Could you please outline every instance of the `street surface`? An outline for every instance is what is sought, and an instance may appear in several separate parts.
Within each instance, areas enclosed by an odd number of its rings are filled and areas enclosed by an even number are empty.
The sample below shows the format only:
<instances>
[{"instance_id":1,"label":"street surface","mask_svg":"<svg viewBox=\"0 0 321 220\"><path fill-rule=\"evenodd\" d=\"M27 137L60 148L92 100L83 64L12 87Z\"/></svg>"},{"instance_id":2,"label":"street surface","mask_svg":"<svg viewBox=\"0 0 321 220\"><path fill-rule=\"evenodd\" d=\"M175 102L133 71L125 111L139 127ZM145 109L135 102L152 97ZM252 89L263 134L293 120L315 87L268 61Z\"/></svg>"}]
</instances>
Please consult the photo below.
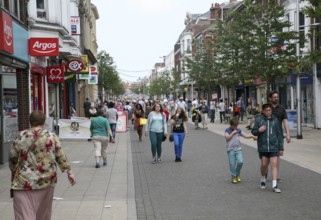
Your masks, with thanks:
<instances>
[{"instance_id":1,"label":"street surface","mask_svg":"<svg viewBox=\"0 0 321 220\"><path fill-rule=\"evenodd\" d=\"M321 175L291 163L281 160L281 176L284 181L278 185L282 192L281 194L273 193L271 187L271 177L268 178L267 187L264 191L259 188L260 175L259 170L260 162L256 149L243 145L244 166L241 172L242 182L235 185L230 182L230 177L224 137L207 130L196 130L190 125L190 137L185 139L182 163L173 162L175 158L173 144L167 141L163 143L163 162L156 164L151 164L150 140L145 137L142 142L138 142L138 135L131 130L131 137L135 185L137 215L137 219L162 219L166 220L181 219L213 219L222 220L237 219L252 220L265 219L300 220L305 219L314 220L321 219Z\"/></svg>"}]
</instances>

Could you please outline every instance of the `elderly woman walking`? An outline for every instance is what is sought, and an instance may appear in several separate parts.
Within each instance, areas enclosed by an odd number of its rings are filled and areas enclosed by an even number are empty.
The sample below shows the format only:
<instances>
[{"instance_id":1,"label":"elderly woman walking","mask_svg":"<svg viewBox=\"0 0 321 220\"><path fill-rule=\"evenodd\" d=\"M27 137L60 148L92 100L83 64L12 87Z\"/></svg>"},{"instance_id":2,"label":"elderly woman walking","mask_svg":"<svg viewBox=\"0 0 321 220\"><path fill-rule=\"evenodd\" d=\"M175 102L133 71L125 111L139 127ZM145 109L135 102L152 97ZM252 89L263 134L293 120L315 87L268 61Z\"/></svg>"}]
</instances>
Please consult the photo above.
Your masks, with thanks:
<instances>
[{"instance_id":1,"label":"elderly woman walking","mask_svg":"<svg viewBox=\"0 0 321 220\"><path fill-rule=\"evenodd\" d=\"M12 183L11 188L13 192L13 202L15 218L17 220L35 219L33 220L51 219L52 205L54 192L54 188L57 182L57 164L62 172L67 172L68 179L71 185L75 185L76 181L67 158L62 150L60 141L58 137L55 133L50 132L44 128L46 118L45 114L39 111L35 111L30 114L29 119L31 128L20 132L17 138L13 143L10 149L9 158L9 167L12 173Z\"/></svg>"}]
</instances>

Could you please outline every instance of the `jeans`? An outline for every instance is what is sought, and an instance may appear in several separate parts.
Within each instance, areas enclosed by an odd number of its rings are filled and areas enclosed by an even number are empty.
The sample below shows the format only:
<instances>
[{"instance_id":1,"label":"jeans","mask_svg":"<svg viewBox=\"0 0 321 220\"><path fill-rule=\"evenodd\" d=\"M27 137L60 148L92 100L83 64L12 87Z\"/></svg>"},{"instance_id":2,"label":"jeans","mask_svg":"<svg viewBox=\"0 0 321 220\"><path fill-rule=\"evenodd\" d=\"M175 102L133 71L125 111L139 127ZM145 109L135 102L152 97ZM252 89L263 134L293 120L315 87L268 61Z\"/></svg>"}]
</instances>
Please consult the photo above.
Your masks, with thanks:
<instances>
[{"instance_id":1,"label":"jeans","mask_svg":"<svg viewBox=\"0 0 321 220\"><path fill-rule=\"evenodd\" d=\"M116 129L116 125L118 124L115 123L111 123L110 126L112 133L113 139L115 140ZM111 138L110 136L110 140L111 142Z\"/></svg>"},{"instance_id":2,"label":"jeans","mask_svg":"<svg viewBox=\"0 0 321 220\"><path fill-rule=\"evenodd\" d=\"M210 109L210 122L214 123L215 121L215 109Z\"/></svg>"},{"instance_id":3,"label":"jeans","mask_svg":"<svg viewBox=\"0 0 321 220\"><path fill-rule=\"evenodd\" d=\"M221 111L219 112L220 114L220 121L222 124L223 120L225 120L225 111Z\"/></svg>"},{"instance_id":4,"label":"jeans","mask_svg":"<svg viewBox=\"0 0 321 220\"><path fill-rule=\"evenodd\" d=\"M243 158L241 149L240 151L229 150L231 151L226 152L228 153L228 157L230 169L230 171L232 178L234 178L239 175L240 175L240 171L243 165Z\"/></svg>"},{"instance_id":5,"label":"jeans","mask_svg":"<svg viewBox=\"0 0 321 220\"><path fill-rule=\"evenodd\" d=\"M158 158L161 158L162 148L162 142L163 136L163 132L158 133L151 131L150 130L150 135L151 149L153 158L157 157L156 156L156 152Z\"/></svg>"},{"instance_id":6,"label":"jeans","mask_svg":"<svg viewBox=\"0 0 321 220\"><path fill-rule=\"evenodd\" d=\"M173 132L174 145L175 151L175 156L179 158L183 157L182 156L182 150L183 144L185 137L185 133L181 132Z\"/></svg>"}]
</instances>

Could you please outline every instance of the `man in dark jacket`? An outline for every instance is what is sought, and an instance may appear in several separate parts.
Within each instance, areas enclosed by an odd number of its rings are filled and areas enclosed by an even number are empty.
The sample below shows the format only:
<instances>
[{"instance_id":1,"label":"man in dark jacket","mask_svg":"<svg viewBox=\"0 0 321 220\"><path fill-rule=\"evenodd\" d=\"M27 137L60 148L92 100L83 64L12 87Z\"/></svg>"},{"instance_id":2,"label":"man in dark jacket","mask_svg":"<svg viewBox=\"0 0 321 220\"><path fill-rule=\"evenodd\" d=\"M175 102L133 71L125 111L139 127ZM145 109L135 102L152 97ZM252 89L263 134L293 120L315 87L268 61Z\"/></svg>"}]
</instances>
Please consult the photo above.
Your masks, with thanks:
<instances>
[{"instance_id":1,"label":"man in dark jacket","mask_svg":"<svg viewBox=\"0 0 321 220\"><path fill-rule=\"evenodd\" d=\"M85 117L89 118L90 116L90 112L89 111L91 104L92 103L90 103L88 98L86 98L86 100L83 105L84 110L85 114Z\"/></svg>"},{"instance_id":2,"label":"man in dark jacket","mask_svg":"<svg viewBox=\"0 0 321 220\"><path fill-rule=\"evenodd\" d=\"M261 160L261 182L260 186L262 190L266 188L266 176L268 165L271 164L272 176L272 183L273 191L277 193L281 192L277 185L277 179L278 173L277 166L278 156L283 154L283 136L280 125L277 118L272 114L272 104L268 103L262 106L263 113L256 120L252 132L253 135L258 137L257 145L258 147L259 156Z\"/></svg>"}]
</instances>

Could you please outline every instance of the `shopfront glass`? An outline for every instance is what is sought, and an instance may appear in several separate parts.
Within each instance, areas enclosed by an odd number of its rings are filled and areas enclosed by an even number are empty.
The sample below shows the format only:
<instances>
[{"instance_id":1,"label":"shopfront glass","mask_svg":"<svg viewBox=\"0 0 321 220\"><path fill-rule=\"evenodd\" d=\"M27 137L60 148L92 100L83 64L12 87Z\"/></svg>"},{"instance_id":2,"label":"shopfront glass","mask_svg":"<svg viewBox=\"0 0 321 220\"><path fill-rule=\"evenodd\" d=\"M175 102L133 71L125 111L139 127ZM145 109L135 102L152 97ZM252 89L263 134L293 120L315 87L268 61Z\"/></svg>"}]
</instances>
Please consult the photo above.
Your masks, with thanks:
<instances>
[{"instance_id":1,"label":"shopfront glass","mask_svg":"<svg viewBox=\"0 0 321 220\"><path fill-rule=\"evenodd\" d=\"M16 70L15 69L3 67L2 70L1 78L2 94L2 100L3 122L3 127L2 125L3 131L3 141L4 143L11 142L15 137L16 133L18 130L18 112L17 95L17 91L16 74L12 72ZM7 73L10 71L11 73Z\"/></svg>"}]
</instances>

